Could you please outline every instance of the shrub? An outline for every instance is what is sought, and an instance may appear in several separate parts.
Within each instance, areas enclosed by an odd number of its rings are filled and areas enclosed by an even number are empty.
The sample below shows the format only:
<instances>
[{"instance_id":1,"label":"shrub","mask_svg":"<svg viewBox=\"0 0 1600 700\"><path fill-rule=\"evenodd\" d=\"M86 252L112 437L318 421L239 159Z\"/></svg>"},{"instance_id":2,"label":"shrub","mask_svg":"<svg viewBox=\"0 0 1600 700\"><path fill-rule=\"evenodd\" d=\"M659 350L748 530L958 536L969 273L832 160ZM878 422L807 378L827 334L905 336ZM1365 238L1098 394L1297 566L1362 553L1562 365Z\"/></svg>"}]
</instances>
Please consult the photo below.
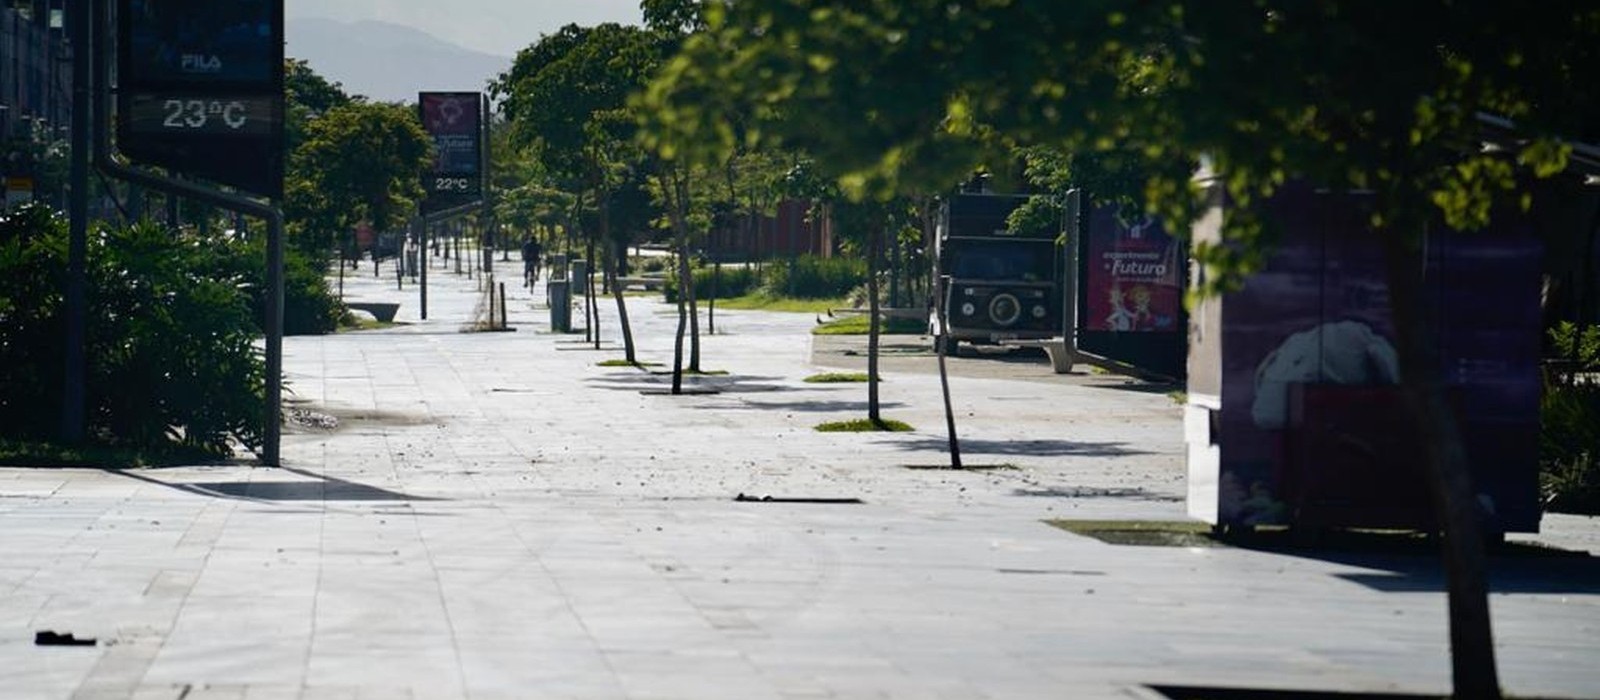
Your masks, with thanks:
<instances>
[{"instance_id":1,"label":"shrub","mask_svg":"<svg viewBox=\"0 0 1600 700\"><path fill-rule=\"evenodd\" d=\"M628 265L631 271L636 274L671 273L674 268L675 257L666 255L649 255L647 256L629 256Z\"/></svg>"},{"instance_id":2,"label":"shrub","mask_svg":"<svg viewBox=\"0 0 1600 700\"><path fill-rule=\"evenodd\" d=\"M221 455L230 452L230 437L252 448L259 444L263 416L264 363L254 343L258 331L249 305L249 279L232 271L240 267L235 248L219 240L174 234L156 225L144 224L127 228L94 230L89 238L87 255L86 416L90 436L104 443L137 447L179 445ZM13 437L38 439L52 435L61 412L62 346L64 342L64 286L67 244L66 222L43 207L30 207L0 219L0 387L0 432Z\"/></svg>"},{"instance_id":3,"label":"shrub","mask_svg":"<svg viewBox=\"0 0 1600 700\"><path fill-rule=\"evenodd\" d=\"M1561 321L1547 333L1551 342L1550 349L1559 360L1576 360L1574 370L1587 372L1600 371L1600 326L1591 325L1580 335L1577 324L1570 321Z\"/></svg>"},{"instance_id":4,"label":"shrub","mask_svg":"<svg viewBox=\"0 0 1600 700\"><path fill-rule=\"evenodd\" d=\"M1547 385L1541 407L1541 488L1548 510L1600 515L1600 384L1589 383Z\"/></svg>"},{"instance_id":5,"label":"shrub","mask_svg":"<svg viewBox=\"0 0 1600 700\"><path fill-rule=\"evenodd\" d=\"M329 286L323 261L294 248L286 248L284 259L284 335L319 335L334 332L346 311ZM265 242L263 237L257 236L247 240L233 239L215 242L226 250L216 262L229 274L239 277L245 285L254 322L261 333L265 330L266 271Z\"/></svg>"},{"instance_id":6,"label":"shrub","mask_svg":"<svg viewBox=\"0 0 1600 700\"><path fill-rule=\"evenodd\" d=\"M691 271L696 298L702 300L711 298L713 288L715 288L717 298L730 298L744 296L754 291L758 285L758 278L753 268L743 266L723 265L718 278L713 267L697 267ZM668 274L663 289L667 302L675 302L677 298L678 281L675 274Z\"/></svg>"},{"instance_id":7,"label":"shrub","mask_svg":"<svg viewBox=\"0 0 1600 700\"><path fill-rule=\"evenodd\" d=\"M853 258L825 258L807 255L790 260L773 262L765 266L762 282L762 291L771 296L781 296L814 299L829 299L843 297L866 280L866 266L864 260Z\"/></svg>"}]
</instances>

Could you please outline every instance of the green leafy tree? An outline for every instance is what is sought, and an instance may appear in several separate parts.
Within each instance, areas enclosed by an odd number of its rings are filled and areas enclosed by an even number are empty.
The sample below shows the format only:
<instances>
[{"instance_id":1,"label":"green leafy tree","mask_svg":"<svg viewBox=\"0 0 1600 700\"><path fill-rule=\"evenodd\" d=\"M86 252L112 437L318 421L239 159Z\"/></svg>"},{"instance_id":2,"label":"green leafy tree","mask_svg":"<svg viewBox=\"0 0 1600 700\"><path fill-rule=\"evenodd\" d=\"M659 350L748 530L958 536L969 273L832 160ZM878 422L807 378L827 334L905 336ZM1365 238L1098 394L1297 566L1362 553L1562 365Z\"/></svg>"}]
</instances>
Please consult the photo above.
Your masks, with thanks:
<instances>
[{"instance_id":1,"label":"green leafy tree","mask_svg":"<svg viewBox=\"0 0 1600 700\"><path fill-rule=\"evenodd\" d=\"M290 156L285 205L286 216L304 227L299 245L308 253L315 252L319 257L332 246L334 232L347 232L364 220L379 231L399 226L423 195L421 177L432 155L432 144L419 123L413 110L403 105L354 101L332 106L328 111L306 124L304 140Z\"/></svg>"},{"instance_id":2,"label":"green leafy tree","mask_svg":"<svg viewBox=\"0 0 1600 700\"><path fill-rule=\"evenodd\" d=\"M548 173L576 196L573 211L580 214L590 206L596 207L595 227L583 227L591 261L598 242L605 257L602 268L617 305L627 361L637 361L625 301L615 277L626 252L612 229L613 195L644 168L643 154L631 144L635 121L627 110L628 96L641 88L660 62L664 47L660 34L636 27L606 24L590 28L568 25L520 52L510 70L500 76L491 86L510 125L511 142L532 150ZM584 217L575 214L572 220L582 223ZM591 335L598 346L599 333Z\"/></svg>"},{"instance_id":3,"label":"green leafy tree","mask_svg":"<svg viewBox=\"0 0 1600 700\"><path fill-rule=\"evenodd\" d=\"M739 146L724 114L757 117L756 136L802 148L837 173L847 194L861 199L951 183L978 162L1018 144L1048 146L1078 158L1132 157L1138 186L1120 194L1182 230L1208 202L1192 182L1194 163L1204 160L1228 200L1222 244L1197 246L1194 253L1221 288L1262 263L1270 242L1255 206L1293 180L1374 193L1373 225L1385 244L1404 392L1418 415L1419 438L1426 445L1445 545L1455 688L1461 698L1498 698L1479 523L1458 429L1446 405L1431 337L1433 326L1412 271L1422 268L1418 233L1437 220L1462 231L1486 227L1497 210L1530 206L1534 180L1563 172L1573 154L1562 138L1593 139L1600 124L1599 95L1584 82L1600 63L1600 7L1573 0L1526 5L1438 0L1383 6L1355 3L1242 3L991 0L778 0L707 6L708 32L691 37L649 91L661 148L727 153Z\"/></svg>"},{"instance_id":4,"label":"green leafy tree","mask_svg":"<svg viewBox=\"0 0 1600 700\"><path fill-rule=\"evenodd\" d=\"M290 58L285 61L285 94L287 109L285 124L286 150L293 153L305 139L306 127L309 123L334 108L348 104L353 100L338 82L332 82L315 72L305 60Z\"/></svg>"}]
</instances>

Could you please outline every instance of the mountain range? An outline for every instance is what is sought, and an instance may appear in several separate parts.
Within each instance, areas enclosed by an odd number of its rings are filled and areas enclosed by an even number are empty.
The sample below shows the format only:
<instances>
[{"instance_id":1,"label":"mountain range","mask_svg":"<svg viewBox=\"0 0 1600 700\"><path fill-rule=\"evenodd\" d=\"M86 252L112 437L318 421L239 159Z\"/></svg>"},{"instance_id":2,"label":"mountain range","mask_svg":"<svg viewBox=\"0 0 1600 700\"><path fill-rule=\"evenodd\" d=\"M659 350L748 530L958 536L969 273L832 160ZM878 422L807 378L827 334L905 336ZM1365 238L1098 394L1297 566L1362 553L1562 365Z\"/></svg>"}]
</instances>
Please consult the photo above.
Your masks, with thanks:
<instances>
[{"instance_id":1,"label":"mountain range","mask_svg":"<svg viewBox=\"0 0 1600 700\"><path fill-rule=\"evenodd\" d=\"M414 102L419 91L485 91L486 83L511 66L512 59L471 50L408 26L373 20L349 22L320 18L299 17L288 20L286 26L286 52L289 57L306 60L314 71L331 81L341 83L346 93L364 95L374 100Z\"/></svg>"}]
</instances>

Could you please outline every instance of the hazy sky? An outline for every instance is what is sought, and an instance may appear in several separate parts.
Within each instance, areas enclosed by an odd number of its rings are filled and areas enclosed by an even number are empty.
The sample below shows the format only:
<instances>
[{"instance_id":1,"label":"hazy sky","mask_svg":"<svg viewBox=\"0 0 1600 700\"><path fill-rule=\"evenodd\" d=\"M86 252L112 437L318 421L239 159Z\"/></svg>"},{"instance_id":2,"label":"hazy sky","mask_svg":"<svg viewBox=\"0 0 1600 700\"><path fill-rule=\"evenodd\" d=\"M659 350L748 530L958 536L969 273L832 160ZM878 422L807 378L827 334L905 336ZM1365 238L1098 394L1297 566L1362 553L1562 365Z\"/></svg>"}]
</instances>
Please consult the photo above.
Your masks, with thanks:
<instances>
[{"instance_id":1,"label":"hazy sky","mask_svg":"<svg viewBox=\"0 0 1600 700\"><path fill-rule=\"evenodd\" d=\"M537 40L540 35L549 33L569 23L592 25L605 22L642 23L638 0L286 0L286 14L290 17L320 17L346 21L377 20L410 26L470 49L508 57Z\"/></svg>"}]
</instances>

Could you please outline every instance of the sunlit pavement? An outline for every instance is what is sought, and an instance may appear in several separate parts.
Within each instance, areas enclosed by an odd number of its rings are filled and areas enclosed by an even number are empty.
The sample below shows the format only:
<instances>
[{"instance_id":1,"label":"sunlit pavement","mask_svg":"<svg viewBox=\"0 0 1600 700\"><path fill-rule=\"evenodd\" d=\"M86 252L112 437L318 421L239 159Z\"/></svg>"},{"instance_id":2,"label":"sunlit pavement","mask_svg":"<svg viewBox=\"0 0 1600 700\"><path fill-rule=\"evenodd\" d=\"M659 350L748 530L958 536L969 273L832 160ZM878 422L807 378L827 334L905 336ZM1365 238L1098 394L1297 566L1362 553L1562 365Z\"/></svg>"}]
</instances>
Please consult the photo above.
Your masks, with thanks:
<instances>
[{"instance_id":1,"label":"sunlit pavement","mask_svg":"<svg viewBox=\"0 0 1600 700\"><path fill-rule=\"evenodd\" d=\"M83 698L1047 698L1146 697L1147 683L1441 692L1449 682L1443 596L1435 561L1414 555L1308 554L1107 545L1041 524L1047 518L1181 519L1184 484L1179 408L1163 389L1104 375L1050 376L1046 363L964 357L951 384L967 464L1007 468L968 472L910 469L945 463L946 436L933 357L907 352L891 362L882 388L885 415L917 427L908 434L820 434L814 424L865 416L865 385L806 385L804 377L858 361L830 340L813 353L810 315L718 311L716 335L703 338L702 368L729 374L689 378L689 386L718 393L663 396L669 377L596 363L622 357L612 301L601 300L603 351L550 330L542 286L530 292L517 283L518 262L496 262L507 283L510 332L462 332L487 316L481 282L437 267L431 272L428 321L419 319L417 287L362 269L344 281L351 301L399 301L398 328L287 340L285 365L295 417L283 442L284 470L235 465L127 471L0 468L0 698ZM1600 683L1600 570L1583 558L1496 559L1495 623L1505 687L1523 695L1593 696ZM655 296L628 298L642 360L670 364L675 313ZM1551 515L1542 542L1600 552L1600 522ZM97 647L35 646L40 629L99 639ZM339 418L333 431L317 426L320 414Z\"/></svg>"}]
</instances>

